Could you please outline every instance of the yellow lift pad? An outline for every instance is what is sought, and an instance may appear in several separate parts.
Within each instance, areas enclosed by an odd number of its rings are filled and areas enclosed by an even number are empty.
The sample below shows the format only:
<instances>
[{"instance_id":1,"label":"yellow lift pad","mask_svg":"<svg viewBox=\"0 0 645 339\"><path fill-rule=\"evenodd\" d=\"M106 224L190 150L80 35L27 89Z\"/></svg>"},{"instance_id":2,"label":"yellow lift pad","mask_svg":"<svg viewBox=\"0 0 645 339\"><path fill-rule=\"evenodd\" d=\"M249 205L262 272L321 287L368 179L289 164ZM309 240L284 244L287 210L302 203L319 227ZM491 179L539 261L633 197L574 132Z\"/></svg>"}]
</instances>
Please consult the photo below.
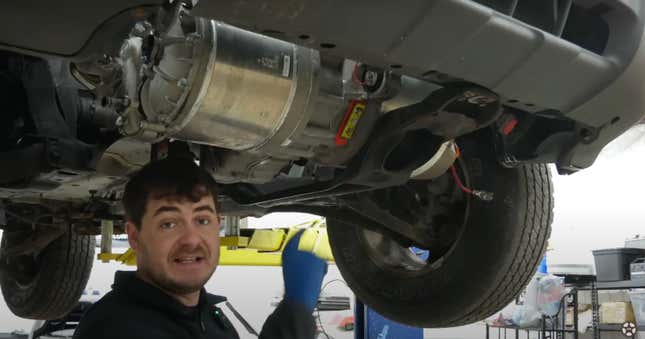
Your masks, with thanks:
<instances>
[{"instance_id":1,"label":"yellow lift pad","mask_svg":"<svg viewBox=\"0 0 645 339\"><path fill-rule=\"evenodd\" d=\"M259 229L254 231L250 241L246 247L259 250L266 251L279 251L283 242L285 238L285 230L271 230ZM237 245L243 247L245 246L239 245Z\"/></svg>"}]
</instances>

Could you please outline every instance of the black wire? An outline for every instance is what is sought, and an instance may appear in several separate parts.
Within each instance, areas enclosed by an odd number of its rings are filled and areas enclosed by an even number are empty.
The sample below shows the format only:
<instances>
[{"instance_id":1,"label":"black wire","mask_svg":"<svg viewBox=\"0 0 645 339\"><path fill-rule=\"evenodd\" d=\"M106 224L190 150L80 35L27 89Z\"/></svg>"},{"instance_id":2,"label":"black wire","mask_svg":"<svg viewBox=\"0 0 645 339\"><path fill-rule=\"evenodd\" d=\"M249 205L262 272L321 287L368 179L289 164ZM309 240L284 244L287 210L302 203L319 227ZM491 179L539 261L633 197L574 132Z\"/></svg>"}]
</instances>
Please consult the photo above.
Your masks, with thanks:
<instances>
[{"instance_id":1,"label":"black wire","mask_svg":"<svg viewBox=\"0 0 645 339\"><path fill-rule=\"evenodd\" d=\"M322 294L329 284L336 282L340 282L345 285L345 286L349 288L349 287L346 282L341 279L334 279L329 281L322 286L321 291L320 293Z\"/></svg>"},{"instance_id":2,"label":"black wire","mask_svg":"<svg viewBox=\"0 0 645 339\"><path fill-rule=\"evenodd\" d=\"M325 330L321 319L319 307L316 308L317 315L317 319L320 326L322 332L325 336L328 339L334 339L333 337L328 334ZM346 282L340 279L333 279L324 284L321 289L320 293L322 296L322 294L327 287L332 283L336 282L340 282L344 284L345 286L349 288L349 287Z\"/></svg>"},{"instance_id":3,"label":"black wire","mask_svg":"<svg viewBox=\"0 0 645 339\"><path fill-rule=\"evenodd\" d=\"M317 319L322 332L325 336L328 339L334 339L334 338L329 336L329 335L325 330L321 319L320 312L319 308L316 308L317 315L316 317Z\"/></svg>"}]
</instances>

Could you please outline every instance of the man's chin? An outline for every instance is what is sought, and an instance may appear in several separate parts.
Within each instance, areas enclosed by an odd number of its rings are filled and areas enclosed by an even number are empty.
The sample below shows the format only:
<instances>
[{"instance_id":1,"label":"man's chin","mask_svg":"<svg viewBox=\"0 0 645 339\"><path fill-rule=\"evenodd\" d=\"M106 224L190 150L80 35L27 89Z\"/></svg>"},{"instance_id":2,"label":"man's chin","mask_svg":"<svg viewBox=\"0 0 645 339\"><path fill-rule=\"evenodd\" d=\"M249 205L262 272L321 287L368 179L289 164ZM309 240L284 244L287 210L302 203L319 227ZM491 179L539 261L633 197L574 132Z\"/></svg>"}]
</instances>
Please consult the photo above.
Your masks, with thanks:
<instances>
[{"instance_id":1,"label":"man's chin","mask_svg":"<svg viewBox=\"0 0 645 339\"><path fill-rule=\"evenodd\" d=\"M175 270L171 269L164 272L162 271L147 271L139 269L138 272L140 277L149 282L155 285L166 292L172 294L189 294L199 292L210 278L214 272L214 268L212 271L197 270L190 272L186 272L182 270Z\"/></svg>"},{"instance_id":2,"label":"man's chin","mask_svg":"<svg viewBox=\"0 0 645 339\"><path fill-rule=\"evenodd\" d=\"M191 281L176 280L168 280L163 282L162 288L167 291L174 294L188 294L198 292L200 291L207 281L209 279L196 281L195 280Z\"/></svg>"},{"instance_id":3,"label":"man's chin","mask_svg":"<svg viewBox=\"0 0 645 339\"><path fill-rule=\"evenodd\" d=\"M213 272L202 272L202 274L194 274L188 275L183 272L174 272L174 274L168 276L168 282L175 287L175 289L181 290L189 293L201 290L202 287L207 283L211 276L212 276Z\"/></svg>"},{"instance_id":4,"label":"man's chin","mask_svg":"<svg viewBox=\"0 0 645 339\"><path fill-rule=\"evenodd\" d=\"M150 277L154 284L168 293L175 294L189 294L199 292L210 278L210 275L203 274L198 276L192 274L189 278L180 272L181 273L167 274L158 274Z\"/></svg>"}]
</instances>

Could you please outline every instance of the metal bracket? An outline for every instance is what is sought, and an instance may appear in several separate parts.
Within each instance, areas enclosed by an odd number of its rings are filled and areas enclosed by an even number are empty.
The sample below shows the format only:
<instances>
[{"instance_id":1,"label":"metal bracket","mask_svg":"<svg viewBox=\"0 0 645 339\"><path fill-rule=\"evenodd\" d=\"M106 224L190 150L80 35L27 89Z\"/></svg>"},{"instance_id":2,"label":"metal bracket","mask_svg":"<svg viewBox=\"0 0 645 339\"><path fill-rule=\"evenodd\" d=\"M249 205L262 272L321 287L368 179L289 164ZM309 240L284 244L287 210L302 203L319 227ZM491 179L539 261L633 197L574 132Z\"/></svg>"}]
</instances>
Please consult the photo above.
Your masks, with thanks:
<instances>
[{"instance_id":1,"label":"metal bracket","mask_svg":"<svg viewBox=\"0 0 645 339\"><path fill-rule=\"evenodd\" d=\"M591 281L591 288L592 310L592 321L593 339L600 339L600 334L599 327L600 323L599 306L598 290L595 281Z\"/></svg>"},{"instance_id":2,"label":"metal bracket","mask_svg":"<svg viewBox=\"0 0 645 339\"><path fill-rule=\"evenodd\" d=\"M1 257L9 256L10 257L24 255L42 250L53 241L60 237L66 232L66 228L47 228L34 233L16 245L5 248L2 250Z\"/></svg>"},{"instance_id":3,"label":"metal bracket","mask_svg":"<svg viewBox=\"0 0 645 339\"><path fill-rule=\"evenodd\" d=\"M402 241L400 242L408 242L426 248L431 248L435 241L426 231L402 220L385 211L372 201L365 196L361 196L358 200L339 199L340 205L347 208L357 216L365 219L372 227L367 226L364 228L374 228L383 230L387 230L390 235L393 233L398 236L394 238Z\"/></svg>"},{"instance_id":4,"label":"metal bracket","mask_svg":"<svg viewBox=\"0 0 645 339\"><path fill-rule=\"evenodd\" d=\"M346 202L339 205L333 206L319 206L297 205L279 206L271 208L269 212L300 212L316 214L328 218L337 219L354 224L366 229L382 234L407 247L415 245L421 248L432 248L436 241L421 230L418 230L409 224L384 212L378 213L378 209L371 209L369 205L363 205L351 203L352 207L349 207Z\"/></svg>"}]
</instances>

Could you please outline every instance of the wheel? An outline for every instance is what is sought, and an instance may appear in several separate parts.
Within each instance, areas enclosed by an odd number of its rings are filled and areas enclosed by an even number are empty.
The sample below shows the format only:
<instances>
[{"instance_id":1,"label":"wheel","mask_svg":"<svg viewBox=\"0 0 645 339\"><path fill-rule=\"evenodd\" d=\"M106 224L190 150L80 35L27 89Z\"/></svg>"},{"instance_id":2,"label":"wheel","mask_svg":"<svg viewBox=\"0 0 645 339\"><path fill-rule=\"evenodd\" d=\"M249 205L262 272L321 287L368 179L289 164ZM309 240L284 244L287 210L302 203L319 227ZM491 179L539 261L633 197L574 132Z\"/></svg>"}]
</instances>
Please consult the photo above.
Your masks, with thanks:
<instances>
[{"instance_id":1,"label":"wheel","mask_svg":"<svg viewBox=\"0 0 645 339\"><path fill-rule=\"evenodd\" d=\"M38 253L3 258L3 269L0 275L0 285L5 301L13 313L21 318L41 319L45 320L61 318L75 307L85 287L89 277L94 259L95 240L93 236L80 235L74 232L66 232ZM16 237L12 237L9 232L4 232L2 239L2 250L16 243Z\"/></svg>"},{"instance_id":2,"label":"wheel","mask_svg":"<svg viewBox=\"0 0 645 339\"><path fill-rule=\"evenodd\" d=\"M505 168L499 165L491 152L479 143L471 141L462 145L462 155L454 165L465 186L494 193L493 201L483 201L462 192L450 172L432 181L409 181L406 185L362 194L393 215L431 234L436 241L428 248L413 248L411 243L405 243L348 221L340 214L326 217L332 252L341 274L360 300L381 314L396 321L418 327L449 327L467 324L484 319L504 307L518 295L534 274L543 255L550 232L553 204L550 172L546 165L526 165L515 168Z\"/></svg>"}]
</instances>

